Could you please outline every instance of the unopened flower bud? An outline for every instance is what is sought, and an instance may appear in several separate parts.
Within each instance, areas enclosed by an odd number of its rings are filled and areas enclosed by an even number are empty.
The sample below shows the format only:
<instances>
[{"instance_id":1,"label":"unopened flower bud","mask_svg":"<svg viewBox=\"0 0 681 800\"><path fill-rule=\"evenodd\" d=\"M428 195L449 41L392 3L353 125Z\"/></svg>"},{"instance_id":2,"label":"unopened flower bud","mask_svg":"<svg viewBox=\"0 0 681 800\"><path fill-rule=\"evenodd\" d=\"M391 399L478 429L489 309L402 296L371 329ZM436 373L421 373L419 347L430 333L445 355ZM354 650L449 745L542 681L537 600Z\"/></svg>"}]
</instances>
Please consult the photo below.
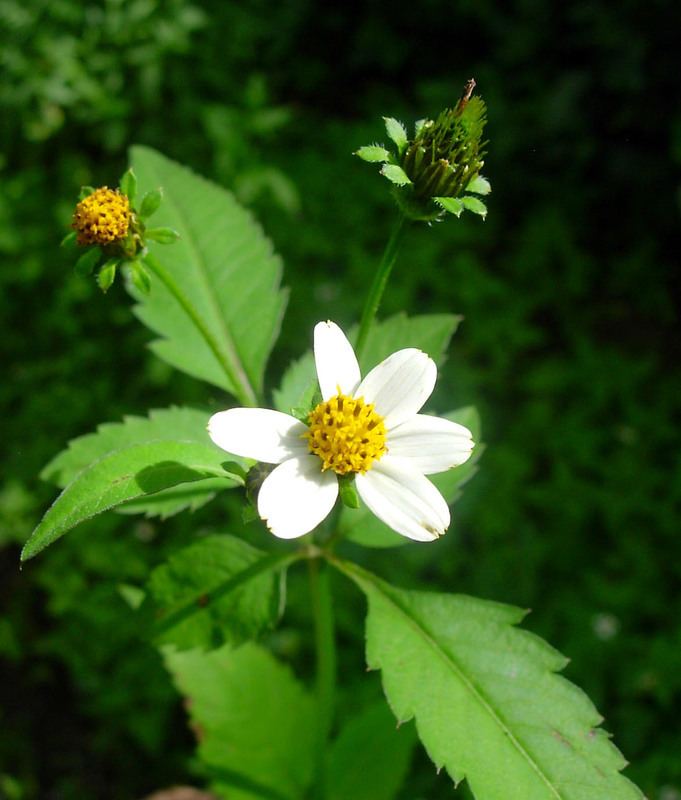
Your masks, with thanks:
<instances>
[{"instance_id":1,"label":"unopened flower bud","mask_svg":"<svg viewBox=\"0 0 681 800\"><path fill-rule=\"evenodd\" d=\"M489 194L490 183L479 174L484 162L484 150L486 143L482 139L486 118L486 106L481 98L472 96L476 81L470 80L466 85L462 96L452 108L443 110L436 120L425 119L416 123L414 136L410 140L403 125L390 117L385 120L387 134L396 146L396 154L378 145L361 148L356 152L363 160L383 163L381 173L393 183L395 198L408 218L428 221L438 219L448 212L459 216L464 209L485 217L487 208L476 195Z\"/></svg>"}]
</instances>

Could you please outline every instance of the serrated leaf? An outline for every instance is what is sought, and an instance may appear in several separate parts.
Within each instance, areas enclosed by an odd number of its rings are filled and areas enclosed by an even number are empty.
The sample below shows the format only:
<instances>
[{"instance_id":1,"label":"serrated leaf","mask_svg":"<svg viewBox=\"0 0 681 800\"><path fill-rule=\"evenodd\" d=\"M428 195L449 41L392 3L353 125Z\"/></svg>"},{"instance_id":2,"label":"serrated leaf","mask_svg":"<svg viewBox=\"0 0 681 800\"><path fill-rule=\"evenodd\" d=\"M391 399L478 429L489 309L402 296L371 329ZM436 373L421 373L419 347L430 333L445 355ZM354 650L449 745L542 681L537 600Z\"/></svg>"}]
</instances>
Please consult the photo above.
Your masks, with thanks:
<instances>
[{"instance_id":1,"label":"serrated leaf","mask_svg":"<svg viewBox=\"0 0 681 800\"><path fill-rule=\"evenodd\" d=\"M389 151L383 147L375 145L361 147L354 153L359 157L366 162L375 163L381 163L390 161L391 155Z\"/></svg>"},{"instance_id":2,"label":"serrated leaf","mask_svg":"<svg viewBox=\"0 0 681 800\"><path fill-rule=\"evenodd\" d=\"M446 472L427 476L440 492L450 506L458 500L464 485L479 471L477 464L484 450L484 445L479 442L480 426L477 411L472 407L466 407L441 415L445 418L468 427L474 435L476 445L472 456L463 464ZM343 508L338 521L338 531L345 538L367 547L384 548L408 545L410 540L398 534L374 515L363 505L357 510ZM473 424L471 428L469 422Z\"/></svg>"},{"instance_id":3,"label":"serrated leaf","mask_svg":"<svg viewBox=\"0 0 681 800\"><path fill-rule=\"evenodd\" d=\"M444 767L456 784L465 778L477 800L641 800L643 794L619 772L627 764L599 726L602 719L584 693L555 672L564 668L567 659L536 636L514 627L525 616L523 610L466 596L400 590L353 564L338 565L366 594L369 606L367 622L367 661L369 668L381 670L384 690L393 713L400 722L414 718L419 736L437 769Z\"/></svg>"},{"instance_id":4,"label":"serrated leaf","mask_svg":"<svg viewBox=\"0 0 681 800\"><path fill-rule=\"evenodd\" d=\"M398 149L400 155L406 147L408 142L407 132L403 124L391 117L384 117L386 132L390 139L394 142Z\"/></svg>"},{"instance_id":5,"label":"serrated leaf","mask_svg":"<svg viewBox=\"0 0 681 800\"><path fill-rule=\"evenodd\" d=\"M480 175L477 175L466 187L466 191L483 196L489 194L491 191L491 184L487 179Z\"/></svg>"},{"instance_id":6,"label":"serrated leaf","mask_svg":"<svg viewBox=\"0 0 681 800\"><path fill-rule=\"evenodd\" d=\"M328 786L329 800L393 800L406 777L416 739L414 727L410 725L397 727L394 718L383 702L366 708L347 723L330 747L326 785Z\"/></svg>"},{"instance_id":7,"label":"serrated leaf","mask_svg":"<svg viewBox=\"0 0 681 800\"><path fill-rule=\"evenodd\" d=\"M476 197L466 195L461 198L463 205L467 210L480 216L484 219L487 214L487 207L483 202Z\"/></svg>"},{"instance_id":8,"label":"serrated leaf","mask_svg":"<svg viewBox=\"0 0 681 800\"><path fill-rule=\"evenodd\" d=\"M152 636L157 644L172 644L178 649L213 649L227 642L238 644L259 634L273 625L280 614L283 588L281 568L294 557L289 554L269 555L234 537L222 535L206 537L171 555L167 562L153 570L147 586L148 592L147 609L153 616Z\"/></svg>"},{"instance_id":9,"label":"serrated leaf","mask_svg":"<svg viewBox=\"0 0 681 800\"><path fill-rule=\"evenodd\" d=\"M413 183L400 166L393 164L384 164L380 171L383 176L384 176L394 184L398 186L403 186Z\"/></svg>"},{"instance_id":10,"label":"serrated leaf","mask_svg":"<svg viewBox=\"0 0 681 800\"><path fill-rule=\"evenodd\" d=\"M285 304L285 296L279 287L281 264L270 243L250 214L239 205L231 194L149 148L133 147L132 159L141 192L163 187L164 200L155 218L158 225L170 227L180 234L180 240L171 247L163 248L152 242L149 248L169 277L169 281L154 280L154 289L148 297L137 297L136 315L161 338L151 345L154 352L173 366L230 392L244 405L254 404L261 393L265 363L276 338Z\"/></svg>"},{"instance_id":11,"label":"serrated leaf","mask_svg":"<svg viewBox=\"0 0 681 800\"><path fill-rule=\"evenodd\" d=\"M206 428L210 411L185 407L171 407L167 409L150 410L149 417L126 416L122 422L101 424L95 433L87 434L71 441L67 448L50 461L41 472L40 477L63 488L88 466L108 454L129 446L154 441L171 441L175 440L192 441L215 449L216 456L226 462L226 454L211 443ZM115 510L125 513L144 513L150 516L167 517L188 508L194 510L210 501L217 491L236 486L231 478L210 477L172 487L153 495L144 496L121 505ZM226 467L228 473L236 474L234 469Z\"/></svg>"},{"instance_id":12,"label":"serrated leaf","mask_svg":"<svg viewBox=\"0 0 681 800\"><path fill-rule=\"evenodd\" d=\"M436 203L446 211L459 218L464 209L463 201L459 198L443 197L435 197L434 199Z\"/></svg>"},{"instance_id":13,"label":"serrated leaf","mask_svg":"<svg viewBox=\"0 0 681 800\"><path fill-rule=\"evenodd\" d=\"M179 690L187 698L189 711L194 729L200 731L198 755L214 778L216 789L231 800L298 800L305 796L313 774L313 738L315 734L314 706L311 698L294 677L289 668L280 663L267 651L251 642L235 650L228 646L209 653L194 651L179 653L166 650L165 661Z\"/></svg>"},{"instance_id":14,"label":"serrated leaf","mask_svg":"<svg viewBox=\"0 0 681 800\"><path fill-rule=\"evenodd\" d=\"M22 551L22 560L29 559L81 522L135 498L156 493L171 486L217 476L231 477L235 483L242 484L241 477L229 476L222 467L224 456L213 446L181 441L155 441L135 445L110 453L83 470L66 487L46 513Z\"/></svg>"}]
</instances>

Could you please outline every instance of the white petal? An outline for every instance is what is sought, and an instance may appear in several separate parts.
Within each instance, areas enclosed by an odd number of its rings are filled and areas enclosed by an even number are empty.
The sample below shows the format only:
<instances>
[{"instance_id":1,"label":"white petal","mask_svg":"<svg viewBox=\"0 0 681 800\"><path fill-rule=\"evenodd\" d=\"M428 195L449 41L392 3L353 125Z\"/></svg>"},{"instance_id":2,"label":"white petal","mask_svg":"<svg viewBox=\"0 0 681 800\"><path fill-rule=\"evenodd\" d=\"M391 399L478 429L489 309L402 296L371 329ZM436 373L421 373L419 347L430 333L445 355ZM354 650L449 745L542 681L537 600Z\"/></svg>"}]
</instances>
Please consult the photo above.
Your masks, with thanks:
<instances>
[{"instance_id":1,"label":"white petal","mask_svg":"<svg viewBox=\"0 0 681 800\"><path fill-rule=\"evenodd\" d=\"M465 462L471 455L474 445L471 432L464 426L445 419L427 415L418 414L389 432L387 439L388 452L391 456L408 459L413 468L424 474L431 474L446 471Z\"/></svg>"},{"instance_id":2,"label":"white petal","mask_svg":"<svg viewBox=\"0 0 681 800\"><path fill-rule=\"evenodd\" d=\"M368 472L356 475L356 486L360 496L371 511L385 523L400 534L417 541L431 541L444 534L450 522L449 509L445 500L432 483L420 473L411 467L408 461L388 456L384 456L380 461L376 462Z\"/></svg>"},{"instance_id":3,"label":"white petal","mask_svg":"<svg viewBox=\"0 0 681 800\"><path fill-rule=\"evenodd\" d=\"M323 399L327 400L337 394L339 389L344 394L349 395L353 394L361 378L359 366L352 346L342 331L334 322L319 322L314 328L314 349L316 368L319 384Z\"/></svg>"},{"instance_id":4,"label":"white petal","mask_svg":"<svg viewBox=\"0 0 681 800\"><path fill-rule=\"evenodd\" d=\"M258 511L272 533L279 538L287 539L296 538L307 533L317 526L331 511L338 495L338 483L336 475L332 470L321 472L321 461L317 455L309 454L287 460L275 468L263 483L258 496Z\"/></svg>"},{"instance_id":5,"label":"white petal","mask_svg":"<svg viewBox=\"0 0 681 800\"><path fill-rule=\"evenodd\" d=\"M437 369L432 359L419 350L410 348L396 352L372 369L362 381L355 393L355 397L364 397L365 402L374 403L377 412L384 417L386 428L390 430L413 416L419 411L432 392L436 381Z\"/></svg>"},{"instance_id":6,"label":"white petal","mask_svg":"<svg viewBox=\"0 0 681 800\"><path fill-rule=\"evenodd\" d=\"M214 414L210 419L208 425L208 433L215 444L232 454L265 462L277 464L295 455L306 453L308 449L306 440L300 437L309 429L303 423L291 416L274 410L250 408L235 408Z\"/></svg>"}]
</instances>

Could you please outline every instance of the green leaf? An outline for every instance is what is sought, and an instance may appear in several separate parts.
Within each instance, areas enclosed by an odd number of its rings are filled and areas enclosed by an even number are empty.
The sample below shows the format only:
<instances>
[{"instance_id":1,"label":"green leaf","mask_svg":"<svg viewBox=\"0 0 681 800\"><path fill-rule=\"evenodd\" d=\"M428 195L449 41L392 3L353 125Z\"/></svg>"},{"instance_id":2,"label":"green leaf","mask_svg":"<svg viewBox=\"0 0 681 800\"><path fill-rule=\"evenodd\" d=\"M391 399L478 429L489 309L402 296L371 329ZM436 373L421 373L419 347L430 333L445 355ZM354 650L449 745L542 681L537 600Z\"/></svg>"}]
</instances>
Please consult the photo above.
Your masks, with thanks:
<instances>
[{"instance_id":1,"label":"green leaf","mask_svg":"<svg viewBox=\"0 0 681 800\"><path fill-rule=\"evenodd\" d=\"M463 205L467 210L480 216L484 219L487 214L487 207L483 202L476 197L470 196L464 196L460 199Z\"/></svg>"},{"instance_id":2,"label":"green leaf","mask_svg":"<svg viewBox=\"0 0 681 800\"><path fill-rule=\"evenodd\" d=\"M146 219L152 216L158 209L162 201L163 195L161 188L157 188L149 191L145 194L140 204L139 215L141 219Z\"/></svg>"},{"instance_id":3,"label":"green leaf","mask_svg":"<svg viewBox=\"0 0 681 800\"><path fill-rule=\"evenodd\" d=\"M82 186L79 192L78 198L80 202L81 201L93 194L95 192L95 188L91 186Z\"/></svg>"},{"instance_id":4,"label":"green leaf","mask_svg":"<svg viewBox=\"0 0 681 800\"><path fill-rule=\"evenodd\" d=\"M109 259L99 270L97 277L97 283L102 292L106 293L113 283L115 279L117 268L119 263L117 259Z\"/></svg>"},{"instance_id":5,"label":"green leaf","mask_svg":"<svg viewBox=\"0 0 681 800\"><path fill-rule=\"evenodd\" d=\"M137 260L129 264L130 270L130 278L135 288L142 294L148 294L151 289L151 280L148 272L142 263Z\"/></svg>"},{"instance_id":6,"label":"green leaf","mask_svg":"<svg viewBox=\"0 0 681 800\"><path fill-rule=\"evenodd\" d=\"M124 174L121 179L119 185L120 192L128 197L131 204L134 203L137 190L137 180L134 172L132 168L129 168Z\"/></svg>"},{"instance_id":7,"label":"green leaf","mask_svg":"<svg viewBox=\"0 0 681 800\"><path fill-rule=\"evenodd\" d=\"M314 359L312 351L308 351L300 358L291 363L284 374L280 387L274 390L273 395L275 407L282 412L298 416L293 412L305 409L309 412L313 406L315 398L319 390L315 367Z\"/></svg>"},{"instance_id":8,"label":"green leaf","mask_svg":"<svg viewBox=\"0 0 681 800\"><path fill-rule=\"evenodd\" d=\"M444 197L435 197L434 199L436 203L446 211L459 218L464 209L464 205L462 200L458 198Z\"/></svg>"},{"instance_id":9,"label":"green leaf","mask_svg":"<svg viewBox=\"0 0 681 800\"><path fill-rule=\"evenodd\" d=\"M175 243L180 237L180 234L172 228L166 227L160 227L158 228L147 229L144 234L145 240L149 240L163 245Z\"/></svg>"},{"instance_id":10,"label":"green leaf","mask_svg":"<svg viewBox=\"0 0 681 800\"><path fill-rule=\"evenodd\" d=\"M121 449L144 442L181 440L195 442L214 449L217 458L227 462L227 454L212 444L206 430L210 411L185 407L171 407L167 409L151 410L148 417L126 416L121 423L106 423L99 426L96 432L79 437L71 441L67 448L49 462L42 471L40 477L62 488L72 481L80 472L104 456ZM144 513L150 516L168 517L187 508L194 510L210 501L217 491L235 487L233 478L219 477L209 477L204 479L178 485L157 493L130 501L118 507L117 511L127 513ZM226 472L238 475L238 467L225 465ZM240 461L239 466L244 467L244 463Z\"/></svg>"},{"instance_id":11,"label":"green leaf","mask_svg":"<svg viewBox=\"0 0 681 800\"><path fill-rule=\"evenodd\" d=\"M391 155L389 151L383 147L375 145L360 147L354 154L356 155L366 162L375 163L381 163L390 161Z\"/></svg>"},{"instance_id":12,"label":"green leaf","mask_svg":"<svg viewBox=\"0 0 681 800\"><path fill-rule=\"evenodd\" d=\"M176 368L230 392L244 405L254 404L261 393L265 364L277 335L285 304L285 296L279 287L281 264L271 245L249 213L239 206L231 194L148 148L133 147L132 158L141 190L148 191L163 186L164 201L157 214L158 224L176 229L181 238L172 248L158 249L155 243L150 243L150 254L157 254L167 280L154 281L154 291L147 297L139 297L136 313L143 322L161 337L151 345L154 352Z\"/></svg>"},{"instance_id":13,"label":"green leaf","mask_svg":"<svg viewBox=\"0 0 681 800\"><path fill-rule=\"evenodd\" d=\"M403 186L413 183L400 166L393 164L384 164L380 171L385 177L397 186Z\"/></svg>"},{"instance_id":14,"label":"green leaf","mask_svg":"<svg viewBox=\"0 0 681 800\"><path fill-rule=\"evenodd\" d=\"M406 777L416 739L413 725L396 726L394 718L384 703L368 707L348 722L330 747L327 778L326 782L330 800L393 800Z\"/></svg>"},{"instance_id":15,"label":"green leaf","mask_svg":"<svg viewBox=\"0 0 681 800\"><path fill-rule=\"evenodd\" d=\"M367 625L367 663L369 668L382 670L383 685L390 707L399 722L415 718L418 734L436 768L445 768L456 784L465 778L477 800L641 800L643 794L619 772L626 763L599 725L603 720L584 693L555 672L565 667L566 659L535 635L513 627L525 616L521 609L464 596L400 590L353 564L338 564L366 594L369 606Z\"/></svg>"},{"instance_id":16,"label":"green leaf","mask_svg":"<svg viewBox=\"0 0 681 800\"><path fill-rule=\"evenodd\" d=\"M374 324L370 330L360 362L363 376L374 366L397 350L409 347L416 347L429 355L441 366L450 341L461 321L461 316L450 314L429 314L409 317L402 312ZM349 340L354 341L359 327L355 325L350 332Z\"/></svg>"},{"instance_id":17,"label":"green leaf","mask_svg":"<svg viewBox=\"0 0 681 800\"><path fill-rule=\"evenodd\" d=\"M32 557L81 522L134 498L155 493L175 485L217 476L231 478L237 485L242 482L240 477L227 474L221 466L225 455L213 446L177 440L147 442L118 450L103 457L81 472L66 487L46 513L22 551L22 561Z\"/></svg>"},{"instance_id":18,"label":"green leaf","mask_svg":"<svg viewBox=\"0 0 681 800\"><path fill-rule=\"evenodd\" d=\"M472 455L464 464L442 473L426 476L438 489L450 506L460 498L463 486L478 472L477 463L485 449L480 442L480 425L478 413L473 407L466 407L441 415L445 418L466 426L471 430L476 446ZM384 548L408 545L410 540L398 534L375 516L362 504L357 511L342 508L338 524L338 531L345 538L367 547Z\"/></svg>"},{"instance_id":19,"label":"green leaf","mask_svg":"<svg viewBox=\"0 0 681 800\"><path fill-rule=\"evenodd\" d=\"M238 644L273 626L280 614L283 597L283 575L280 568L296 556L289 554L268 555L237 538L223 535L206 537L173 554L167 562L153 570L148 585L147 607L154 617L152 635L156 644L171 644L180 650L196 648L213 649L227 642Z\"/></svg>"},{"instance_id":20,"label":"green leaf","mask_svg":"<svg viewBox=\"0 0 681 800\"><path fill-rule=\"evenodd\" d=\"M74 266L74 269L76 273L84 277L91 275L96 265L98 264L102 257L101 250L97 247L92 247L86 251L79 257Z\"/></svg>"},{"instance_id":21,"label":"green leaf","mask_svg":"<svg viewBox=\"0 0 681 800\"><path fill-rule=\"evenodd\" d=\"M60 243L60 247L65 247L63 248L69 247L75 244L77 236L76 231L71 231L64 236Z\"/></svg>"},{"instance_id":22,"label":"green leaf","mask_svg":"<svg viewBox=\"0 0 681 800\"><path fill-rule=\"evenodd\" d=\"M408 140L407 132L403 124L393 118L388 117L384 117L384 120L387 134L392 141L396 144L399 154L401 154L407 146Z\"/></svg>"},{"instance_id":23,"label":"green leaf","mask_svg":"<svg viewBox=\"0 0 681 800\"><path fill-rule=\"evenodd\" d=\"M215 789L231 800L298 800L305 796L313 774L313 746L316 727L312 699L293 676L289 668L280 663L267 651L249 642L235 650L228 646L209 653L194 651L179 653L166 650L165 661L180 692L186 697L193 728L200 731L199 756L215 779Z\"/></svg>"},{"instance_id":24,"label":"green leaf","mask_svg":"<svg viewBox=\"0 0 681 800\"><path fill-rule=\"evenodd\" d=\"M466 191L469 192L480 195L488 195L491 191L491 184L487 179L480 175L477 175L466 187Z\"/></svg>"}]
</instances>

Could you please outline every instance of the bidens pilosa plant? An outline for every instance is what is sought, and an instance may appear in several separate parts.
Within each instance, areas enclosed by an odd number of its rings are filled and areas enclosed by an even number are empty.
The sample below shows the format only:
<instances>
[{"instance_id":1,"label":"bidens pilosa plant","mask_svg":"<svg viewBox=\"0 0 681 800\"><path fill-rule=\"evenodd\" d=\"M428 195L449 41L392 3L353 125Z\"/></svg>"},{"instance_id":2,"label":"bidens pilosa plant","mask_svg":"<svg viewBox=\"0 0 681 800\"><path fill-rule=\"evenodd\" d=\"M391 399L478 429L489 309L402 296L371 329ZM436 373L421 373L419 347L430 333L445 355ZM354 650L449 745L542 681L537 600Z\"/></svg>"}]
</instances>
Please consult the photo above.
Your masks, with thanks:
<instances>
[{"instance_id":1,"label":"bidens pilosa plant","mask_svg":"<svg viewBox=\"0 0 681 800\"><path fill-rule=\"evenodd\" d=\"M72 239L82 249L77 271L89 275L98 265L97 282L105 291L121 269L138 318L157 336L150 347L160 359L230 397L210 408L168 407L106 425L75 440L48 464L42 475L63 489L26 544L22 557L29 560L79 523L111 509L163 518L200 507L228 491L235 500L222 506L216 530L197 532L193 541L155 569L144 585L124 589L143 633L159 648L199 732L198 772L219 797L237 798L389 800L398 796L418 739L437 769L444 768L455 785L464 779L477 800L633 800L643 795L620 772L626 762L599 726L602 718L584 694L558 674L566 660L541 640L517 627L523 610L463 595L409 590L391 585L361 564L363 547L427 547L450 528L450 507L474 471L481 451L479 422L473 408L453 408L435 415L428 406L440 362L461 319L452 313L376 318L403 237L413 224L457 218L466 210L483 217L490 184L483 176L485 107L470 81L454 107L416 125L411 139L401 122L385 120L393 150L375 144L356 151L365 160L380 163L397 202L397 221L370 283L360 323L345 332L325 318L300 340L314 345L288 368L267 403L263 375L285 309L280 260L256 223L228 192L146 147L132 147L131 166L118 189L85 189L74 212ZM366 661L381 674L383 697L339 707L335 612L351 613L344 601L353 586L367 597ZM284 613L288 571L304 563L307 567L316 671L315 687L306 687L285 663L273 632ZM150 215L157 214L159 228L146 227ZM449 543L457 547L456 524Z\"/></svg>"}]
</instances>

